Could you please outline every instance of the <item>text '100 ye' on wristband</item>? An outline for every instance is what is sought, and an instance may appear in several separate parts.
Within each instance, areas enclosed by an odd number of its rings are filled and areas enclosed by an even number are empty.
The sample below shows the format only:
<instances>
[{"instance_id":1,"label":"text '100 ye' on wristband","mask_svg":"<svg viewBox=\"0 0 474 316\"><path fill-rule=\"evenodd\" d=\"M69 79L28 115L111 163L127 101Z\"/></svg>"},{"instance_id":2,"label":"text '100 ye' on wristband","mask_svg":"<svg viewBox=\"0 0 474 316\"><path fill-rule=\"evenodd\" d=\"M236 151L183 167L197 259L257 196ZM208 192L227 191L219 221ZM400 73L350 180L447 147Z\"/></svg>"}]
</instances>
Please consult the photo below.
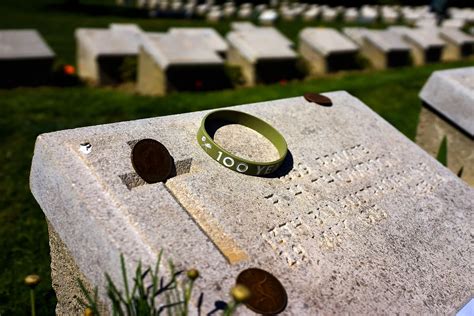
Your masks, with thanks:
<instances>
[{"instance_id":1,"label":"text '100 ye' on wristband","mask_svg":"<svg viewBox=\"0 0 474 316\"><path fill-rule=\"evenodd\" d=\"M232 110L219 110L208 113L203 119L197 134L197 138L198 142L206 153L216 161L225 167L242 174L258 176L262 176L270 174L276 171L282 164L288 152L286 140L274 127L262 120L249 114L243 112ZM214 124L220 124L224 122L227 124L238 124L249 128L259 133L269 140L274 145L277 150L279 155L279 159L269 162L256 162L241 158L229 152L216 143L213 138L209 135L210 126Z\"/></svg>"}]
</instances>

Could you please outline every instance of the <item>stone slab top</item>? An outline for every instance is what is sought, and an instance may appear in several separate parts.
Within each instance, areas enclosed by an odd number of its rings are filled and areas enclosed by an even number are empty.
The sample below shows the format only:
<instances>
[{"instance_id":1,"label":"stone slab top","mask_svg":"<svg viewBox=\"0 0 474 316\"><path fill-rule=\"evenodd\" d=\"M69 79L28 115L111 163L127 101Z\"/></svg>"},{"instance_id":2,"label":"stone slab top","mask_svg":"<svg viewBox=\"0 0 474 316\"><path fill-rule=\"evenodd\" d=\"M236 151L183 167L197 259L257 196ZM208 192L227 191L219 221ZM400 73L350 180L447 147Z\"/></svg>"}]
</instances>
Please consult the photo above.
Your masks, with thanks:
<instances>
[{"instance_id":1,"label":"stone slab top","mask_svg":"<svg viewBox=\"0 0 474 316\"><path fill-rule=\"evenodd\" d=\"M85 45L95 56L112 55L137 55L139 46L145 34L138 26L131 24L116 24L111 24L109 29L87 28L82 28L76 29L75 33L76 39Z\"/></svg>"},{"instance_id":2,"label":"stone slab top","mask_svg":"<svg viewBox=\"0 0 474 316\"><path fill-rule=\"evenodd\" d=\"M434 109L450 120L454 124L466 132L472 138L474 138L474 67L462 68L438 71L433 72L433 73L423 87L419 95L421 99Z\"/></svg>"},{"instance_id":3,"label":"stone slab top","mask_svg":"<svg viewBox=\"0 0 474 316\"><path fill-rule=\"evenodd\" d=\"M53 51L44 40L38 31L29 29L25 30L0 30L0 60L5 59L11 60L14 59L41 58L53 58L55 55Z\"/></svg>"},{"instance_id":4,"label":"stone slab top","mask_svg":"<svg viewBox=\"0 0 474 316\"><path fill-rule=\"evenodd\" d=\"M363 47L364 43L364 39L366 34L369 30L367 28L361 27L346 27L342 29L343 33L358 45Z\"/></svg>"},{"instance_id":5,"label":"stone slab top","mask_svg":"<svg viewBox=\"0 0 474 316\"><path fill-rule=\"evenodd\" d=\"M257 28L253 23L249 22L232 22L231 25L231 30L236 31L240 31L253 30L253 29Z\"/></svg>"},{"instance_id":6,"label":"stone slab top","mask_svg":"<svg viewBox=\"0 0 474 316\"><path fill-rule=\"evenodd\" d=\"M223 65L224 61L217 51L204 40L201 34L192 35L188 33L184 34L174 32L172 33L148 33L142 42L143 49L154 58L155 62L163 69L167 68L174 65Z\"/></svg>"},{"instance_id":7,"label":"stone slab top","mask_svg":"<svg viewBox=\"0 0 474 316\"><path fill-rule=\"evenodd\" d=\"M175 27L169 29L169 34L178 34L187 35L193 37L198 37L210 48L215 51L220 52L226 52L228 48L228 44L220 34L212 28L200 27Z\"/></svg>"},{"instance_id":8,"label":"stone slab top","mask_svg":"<svg viewBox=\"0 0 474 316\"><path fill-rule=\"evenodd\" d=\"M410 48L407 43L403 41L402 36L394 32L386 30L368 30L365 34L365 39L380 49L385 52L396 51L408 51Z\"/></svg>"},{"instance_id":9,"label":"stone slab top","mask_svg":"<svg viewBox=\"0 0 474 316\"><path fill-rule=\"evenodd\" d=\"M404 26L392 26L388 29L401 35L404 39L413 43L423 49L428 49L434 47L439 47L441 48L445 46L445 42L441 39L435 29L419 28L415 29Z\"/></svg>"},{"instance_id":10,"label":"stone slab top","mask_svg":"<svg viewBox=\"0 0 474 316\"><path fill-rule=\"evenodd\" d=\"M332 107L323 107L306 101L303 96L239 106L230 108L257 116L273 126L285 137L291 154L277 173L267 177L246 176L228 169L206 155L207 141L195 137L206 111L67 130L39 135L36 143L30 178L32 192L53 227L86 277L101 289L105 282L104 271L120 284L119 254L124 253L130 271L140 259L145 266L153 264L159 251L163 248L165 258L173 260L178 269L197 267L201 275L194 293L204 292L203 314L212 309L217 300L229 301L229 290L242 270L252 267L264 269L278 278L286 290L289 299L284 315L409 313L418 314L452 314L472 296L473 275L470 268L474 254L470 239L473 219L474 191L462 181L356 98L342 91L323 94L332 100ZM156 139L168 148L176 166L176 175L164 183L146 184L134 171L130 157L135 142L145 138ZM233 153L253 159L271 159L272 147L260 134L239 126L227 125L218 130L214 140ZM242 306L241 315L254 315Z\"/></svg>"},{"instance_id":11,"label":"stone slab top","mask_svg":"<svg viewBox=\"0 0 474 316\"><path fill-rule=\"evenodd\" d=\"M442 39L448 40L455 43L459 45L468 44L474 44L474 36L469 35L460 30L455 28L443 27L444 28L439 28L439 34Z\"/></svg>"},{"instance_id":12,"label":"stone slab top","mask_svg":"<svg viewBox=\"0 0 474 316\"><path fill-rule=\"evenodd\" d=\"M297 55L295 51L292 48L293 43L273 27L255 27L255 28L236 31L232 31L227 34L227 41L233 46L244 56L251 62L255 62L260 59L296 59Z\"/></svg>"},{"instance_id":13,"label":"stone slab top","mask_svg":"<svg viewBox=\"0 0 474 316\"><path fill-rule=\"evenodd\" d=\"M354 53L358 51L358 46L346 37L341 34L337 30L328 28L305 28L299 33L300 40L305 41L308 45L322 54L322 55L327 56L331 54L334 54L346 52L354 52Z\"/></svg>"}]
</instances>

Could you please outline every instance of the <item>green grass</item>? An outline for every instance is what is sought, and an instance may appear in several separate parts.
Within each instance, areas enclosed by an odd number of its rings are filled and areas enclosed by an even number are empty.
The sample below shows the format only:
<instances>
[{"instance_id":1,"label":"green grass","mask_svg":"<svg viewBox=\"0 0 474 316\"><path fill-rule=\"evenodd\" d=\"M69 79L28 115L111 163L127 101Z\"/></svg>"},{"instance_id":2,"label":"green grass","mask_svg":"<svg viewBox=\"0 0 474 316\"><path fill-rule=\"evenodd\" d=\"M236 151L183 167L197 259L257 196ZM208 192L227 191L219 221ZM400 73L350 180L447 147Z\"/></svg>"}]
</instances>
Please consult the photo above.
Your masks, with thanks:
<instances>
[{"instance_id":1,"label":"green grass","mask_svg":"<svg viewBox=\"0 0 474 316\"><path fill-rule=\"evenodd\" d=\"M143 97L107 88L73 87L69 88L47 87L0 90L0 311L0 315L28 314L29 308L28 290L22 283L26 274L35 273L41 275L43 280L37 291L37 310L39 315L54 314L55 296L51 288L49 250L46 223L42 212L30 193L28 180L35 139L41 133L71 128L234 105L302 95L306 92L345 90L358 97L412 140L415 135L420 105L417 94L433 70L471 65L472 61L460 62L377 72L370 71L342 74L321 79L296 82L289 82L285 85L271 85L203 93L174 93L162 98ZM165 30L172 25L209 25L203 21L160 20L119 18L103 13L93 16L81 12L53 9L44 5L55 1L39 0L30 3L14 0L1 0L0 5L0 29L11 28L38 28L63 62L74 63L75 47L73 35L75 27L105 27L111 22L125 22L138 23L146 30ZM281 30L293 39L304 24L300 22L278 24ZM228 22L216 25L221 32L228 30Z\"/></svg>"}]
</instances>

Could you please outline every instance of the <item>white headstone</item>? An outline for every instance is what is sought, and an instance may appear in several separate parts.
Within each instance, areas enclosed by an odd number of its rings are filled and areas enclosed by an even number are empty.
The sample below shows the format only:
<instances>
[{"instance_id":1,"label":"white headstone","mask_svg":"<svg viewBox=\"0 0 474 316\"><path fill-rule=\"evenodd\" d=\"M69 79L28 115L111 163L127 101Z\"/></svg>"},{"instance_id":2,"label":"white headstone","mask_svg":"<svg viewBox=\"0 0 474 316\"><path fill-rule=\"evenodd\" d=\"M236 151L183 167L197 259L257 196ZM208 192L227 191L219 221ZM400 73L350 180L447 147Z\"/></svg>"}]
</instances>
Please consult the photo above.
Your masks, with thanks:
<instances>
[{"instance_id":1,"label":"white headstone","mask_svg":"<svg viewBox=\"0 0 474 316\"><path fill-rule=\"evenodd\" d=\"M243 175L226 168L209 157L197 142L196 133L206 112L199 112L62 131L40 135L36 143L30 178L31 190L49 221L84 276L105 295L106 273L121 286L120 254L124 255L130 272L140 260L145 266L154 266L159 251L163 248L165 258L172 259L177 269L199 268L201 277L195 282L192 303L203 293L202 312L207 314L218 300L229 301L229 290L242 270L252 267L264 269L279 279L289 297L285 315L348 314L449 314L463 306L472 296L472 259L474 255L471 239L474 203L474 190L431 157L360 101L345 92L325 93L333 102L332 107L322 107L298 97L231 108L250 113L273 125L286 139L291 155L279 174L264 178ZM128 182L135 175L130 158L134 141L152 137L167 147L177 165L186 160L189 167L163 183ZM222 131L221 144L233 145L239 155L271 156L272 148L257 135L237 127ZM80 151L80 143L92 144L88 155ZM241 305L239 312L246 315L254 314Z\"/></svg>"},{"instance_id":2,"label":"white headstone","mask_svg":"<svg viewBox=\"0 0 474 316\"><path fill-rule=\"evenodd\" d=\"M259 17L259 22L264 25L270 25L274 24L278 17L278 14L276 10L271 9L267 9L262 12Z\"/></svg>"},{"instance_id":3,"label":"white headstone","mask_svg":"<svg viewBox=\"0 0 474 316\"><path fill-rule=\"evenodd\" d=\"M429 105L462 129L474 139L474 67L455 69L437 71L433 73L423 88L420 93L420 98Z\"/></svg>"},{"instance_id":4,"label":"white headstone","mask_svg":"<svg viewBox=\"0 0 474 316\"><path fill-rule=\"evenodd\" d=\"M336 30L328 28L315 28L306 28L301 31L299 36L301 40L305 41L309 45L317 51L324 56L341 53L354 53L358 51L358 47L351 41Z\"/></svg>"},{"instance_id":5,"label":"white headstone","mask_svg":"<svg viewBox=\"0 0 474 316\"><path fill-rule=\"evenodd\" d=\"M39 33L35 30L0 30L0 60L11 60L31 58L54 58L55 54Z\"/></svg>"},{"instance_id":6,"label":"white headstone","mask_svg":"<svg viewBox=\"0 0 474 316\"><path fill-rule=\"evenodd\" d=\"M260 59L271 59L292 58L296 58L296 54L291 47L293 43L274 28L270 27L254 27L254 28L234 30L227 35L227 39L231 45L235 47L238 51L250 61L255 62Z\"/></svg>"}]
</instances>

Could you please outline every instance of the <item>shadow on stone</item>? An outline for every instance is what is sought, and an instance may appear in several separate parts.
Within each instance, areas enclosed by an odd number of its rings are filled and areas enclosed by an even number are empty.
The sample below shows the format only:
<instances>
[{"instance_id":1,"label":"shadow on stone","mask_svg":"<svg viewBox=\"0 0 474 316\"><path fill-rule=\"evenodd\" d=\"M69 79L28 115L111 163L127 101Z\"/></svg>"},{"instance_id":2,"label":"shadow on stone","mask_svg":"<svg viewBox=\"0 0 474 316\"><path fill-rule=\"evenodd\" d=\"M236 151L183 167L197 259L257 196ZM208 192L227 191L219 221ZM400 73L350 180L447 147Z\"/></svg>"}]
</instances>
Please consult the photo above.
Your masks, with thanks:
<instances>
[{"instance_id":1,"label":"shadow on stone","mask_svg":"<svg viewBox=\"0 0 474 316\"><path fill-rule=\"evenodd\" d=\"M36 86L49 84L52 82L53 74L53 58L24 58L22 59L8 59L0 61L0 67L2 75L0 78L0 87L5 87L7 88L21 86Z\"/></svg>"},{"instance_id":2,"label":"shadow on stone","mask_svg":"<svg viewBox=\"0 0 474 316\"><path fill-rule=\"evenodd\" d=\"M189 91L206 91L232 88L232 83L226 73L225 68L221 65L206 65L204 66L194 65L188 66L172 66L167 69L166 74L170 90Z\"/></svg>"},{"instance_id":3,"label":"shadow on stone","mask_svg":"<svg viewBox=\"0 0 474 316\"><path fill-rule=\"evenodd\" d=\"M291 58L292 59L270 60L266 60L258 61L255 67L256 77L257 75L257 81L263 83L273 83L278 82L284 80L299 79L303 78L304 74L298 69L295 59Z\"/></svg>"},{"instance_id":4,"label":"shadow on stone","mask_svg":"<svg viewBox=\"0 0 474 316\"><path fill-rule=\"evenodd\" d=\"M215 308L212 310L207 314L208 316L213 315L220 311L224 311L227 307L228 306L226 302L218 300L214 304Z\"/></svg>"},{"instance_id":5,"label":"shadow on stone","mask_svg":"<svg viewBox=\"0 0 474 316\"><path fill-rule=\"evenodd\" d=\"M399 67L406 66L410 64L410 55L409 51L401 50L399 51L395 50L387 53L387 67L393 68L395 67Z\"/></svg>"}]
</instances>

